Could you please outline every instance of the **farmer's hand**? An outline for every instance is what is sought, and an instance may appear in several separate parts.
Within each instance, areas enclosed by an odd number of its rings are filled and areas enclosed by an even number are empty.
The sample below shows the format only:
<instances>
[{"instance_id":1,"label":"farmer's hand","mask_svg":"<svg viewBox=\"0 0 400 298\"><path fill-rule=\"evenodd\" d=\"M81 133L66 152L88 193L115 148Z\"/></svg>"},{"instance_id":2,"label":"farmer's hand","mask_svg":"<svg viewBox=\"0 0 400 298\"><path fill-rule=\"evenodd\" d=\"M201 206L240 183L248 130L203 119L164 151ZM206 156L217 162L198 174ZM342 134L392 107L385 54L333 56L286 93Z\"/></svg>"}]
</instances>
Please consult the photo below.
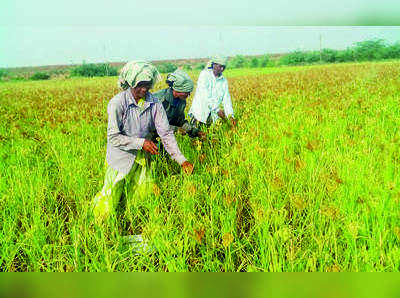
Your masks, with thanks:
<instances>
[{"instance_id":1,"label":"farmer's hand","mask_svg":"<svg viewBox=\"0 0 400 298\"><path fill-rule=\"evenodd\" d=\"M186 131L181 127L180 126L177 130L177 133L181 135L186 135Z\"/></svg>"},{"instance_id":2,"label":"farmer's hand","mask_svg":"<svg viewBox=\"0 0 400 298\"><path fill-rule=\"evenodd\" d=\"M206 134L204 132L200 131L198 133L199 140L200 138L203 142L206 138Z\"/></svg>"},{"instance_id":3,"label":"farmer's hand","mask_svg":"<svg viewBox=\"0 0 400 298\"><path fill-rule=\"evenodd\" d=\"M233 117L230 117L230 121L232 126L236 126L237 122Z\"/></svg>"},{"instance_id":4,"label":"farmer's hand","mask_svg":"<svg viewBox=\"0 0 400 298\"><path fill-rule=\"evenodd\" d=\"M218 116L222 119L225 119L226 117L224 112L221 108L218 112Z\"/></svg>"},{"instance_id":5,"label":"farmer's hand","mask_svg":"<svg viewBox=\"0 0 400 298\"><path fill-rule=\"evenodd\" d=\"M192 174L193 170L193 166L190 162L186 161L182 164L182 168L185 174L190 174L188 175Z\"/></svg>"},{"instance_id":6,"label":"farmer's hand","mask_svg":"<svg viewBox=\"0 0 400 298\"><path fill-rule=\"evenodd\" d=\"M145 151L151 153L149 154L158 155L158 153L159 155L157 146L151 141L147 140L145 140L143 145L142 148Z\"/></svg>"}]
</instances>

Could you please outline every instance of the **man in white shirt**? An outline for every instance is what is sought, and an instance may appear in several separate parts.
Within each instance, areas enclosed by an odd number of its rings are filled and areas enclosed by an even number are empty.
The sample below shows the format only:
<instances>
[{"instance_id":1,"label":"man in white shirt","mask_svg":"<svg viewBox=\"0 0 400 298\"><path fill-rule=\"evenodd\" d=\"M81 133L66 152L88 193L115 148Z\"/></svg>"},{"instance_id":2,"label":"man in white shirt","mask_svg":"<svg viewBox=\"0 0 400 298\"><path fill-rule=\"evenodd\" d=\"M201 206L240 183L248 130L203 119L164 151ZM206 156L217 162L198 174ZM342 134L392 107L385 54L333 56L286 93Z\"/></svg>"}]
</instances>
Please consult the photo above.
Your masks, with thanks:
<instances>
[{"instance_id":1,"label":"man in white shirt","mask_svg":"<svg viewBox=\"0 0 400 298\"><path fill-rule=\"evenodd\" d=\"M198 127L202 124L210 125L216 122L220 118L225 119L229 119L232 125L236 125L231 99L228 88L228 83L226 79L222 74L226 67L227 62L227 58L219 57L218 56L211 59L204 70L202 70L199 76L196 90L191 107L188 114L191 119L191 123Z\"/></svg>"}]
</instances>

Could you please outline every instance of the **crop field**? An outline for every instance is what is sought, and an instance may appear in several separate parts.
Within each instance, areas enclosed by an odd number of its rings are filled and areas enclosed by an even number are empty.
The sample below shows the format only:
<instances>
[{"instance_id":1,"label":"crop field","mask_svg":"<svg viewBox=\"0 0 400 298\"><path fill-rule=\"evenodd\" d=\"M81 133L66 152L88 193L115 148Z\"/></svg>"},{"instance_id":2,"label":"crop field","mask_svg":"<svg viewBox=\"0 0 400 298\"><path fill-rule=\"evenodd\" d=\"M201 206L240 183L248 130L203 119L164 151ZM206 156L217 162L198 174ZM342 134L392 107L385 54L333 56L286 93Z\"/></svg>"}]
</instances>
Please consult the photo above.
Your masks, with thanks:
<instances>
[{"instance_id":1,"label":"crop field","mask_svg":"<svg viewBox=\"0 0 400 298\"><path fill-rule=\"evenodd\" d=\"M331 65L323 66L228 70L224 73L228 79L238 125L232 130L226 122L209 129L205 141L193 140L186 136L176 136L183 154L195 165L193 175L184 175L177 164L168 159L154 158L153 169L156 185L148 197L139 197L129 192L125 205L107 225L99 226L94 223L91 207L92 199L103 185L107 119L106 107L109 100L118 92L116 78L78 78L31 82L0 82L0 271L400 271L400 61L387 62ZM148 254L138 254L122 240L124 235L142 233L154 250ZM165 88L165 83L159 83L154 90ZM195 82L199 73L194 71L191 75Z\"/></svg>"}]
</instances>

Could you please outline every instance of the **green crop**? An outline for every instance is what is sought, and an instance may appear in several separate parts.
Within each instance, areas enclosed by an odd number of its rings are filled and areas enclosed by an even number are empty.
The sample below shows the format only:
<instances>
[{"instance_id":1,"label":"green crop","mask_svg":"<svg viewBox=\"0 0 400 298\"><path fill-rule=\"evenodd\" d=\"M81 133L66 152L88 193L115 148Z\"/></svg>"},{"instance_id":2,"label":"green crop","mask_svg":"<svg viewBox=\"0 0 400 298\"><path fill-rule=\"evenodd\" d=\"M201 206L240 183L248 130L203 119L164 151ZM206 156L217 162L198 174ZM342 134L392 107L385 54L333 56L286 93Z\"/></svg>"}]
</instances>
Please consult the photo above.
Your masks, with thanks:
<instances>
[{"instance_id":1,"label":"green crop","mask_svg":"<svg viewBox=\"0 0 400 298\"><path fill-rule=\"evenodd\" d=\"M181 150L195 166L193 175L187 176L181 173L179 166L170 160L154 160L153 167L157 185L149 197L139 199L129 193L124 205L106 227L99 227L94 224L90 203L103 184L107 119L106 108L108 101L118 92L115 77L65 79L46 81L8 82L0 84L0 268L4 271L400 271L400 130L400 62L385 62L308 67L226 70L238 125L234 130L226 122L208 130L206 141L191 140L186 136L176 136ZM141 233L158 252L150 255L138 255L121 241L122 236ZM158 84L155 89L165 88L164 84ZM192 72L195 82L199 72Z\"/></svg>"}]
</instances>

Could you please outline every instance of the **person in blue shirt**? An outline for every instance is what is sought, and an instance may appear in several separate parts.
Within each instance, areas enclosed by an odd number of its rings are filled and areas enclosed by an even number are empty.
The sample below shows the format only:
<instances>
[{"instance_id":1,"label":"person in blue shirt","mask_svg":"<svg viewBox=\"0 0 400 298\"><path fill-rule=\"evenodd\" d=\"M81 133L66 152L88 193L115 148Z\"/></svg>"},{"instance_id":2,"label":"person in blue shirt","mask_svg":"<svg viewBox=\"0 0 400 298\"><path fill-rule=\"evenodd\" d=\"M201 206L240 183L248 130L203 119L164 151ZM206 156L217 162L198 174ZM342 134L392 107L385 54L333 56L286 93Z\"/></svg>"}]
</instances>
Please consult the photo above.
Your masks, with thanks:
<instances>
[{"instance_id":1,"label":"person in blue shirt","mask_svg":"<svg viewBox=\"0 0 400 298\"><path fill-rule=\"evenodd\" d=\"M166 81L168 88L163 89L152 94L163 104L164 109L165 109L170 126L175 132L179 132L182 134L187 134L190 138L196 137L205 138L205 133L200 131L186 120L185 115L185 110L187 102L186 100L192 91L194 86L193 82L187 73L182 70L178 69L172 73L168 74ZM153 136L157 138L157 135Z\"/></svg>"}]
</instances>

